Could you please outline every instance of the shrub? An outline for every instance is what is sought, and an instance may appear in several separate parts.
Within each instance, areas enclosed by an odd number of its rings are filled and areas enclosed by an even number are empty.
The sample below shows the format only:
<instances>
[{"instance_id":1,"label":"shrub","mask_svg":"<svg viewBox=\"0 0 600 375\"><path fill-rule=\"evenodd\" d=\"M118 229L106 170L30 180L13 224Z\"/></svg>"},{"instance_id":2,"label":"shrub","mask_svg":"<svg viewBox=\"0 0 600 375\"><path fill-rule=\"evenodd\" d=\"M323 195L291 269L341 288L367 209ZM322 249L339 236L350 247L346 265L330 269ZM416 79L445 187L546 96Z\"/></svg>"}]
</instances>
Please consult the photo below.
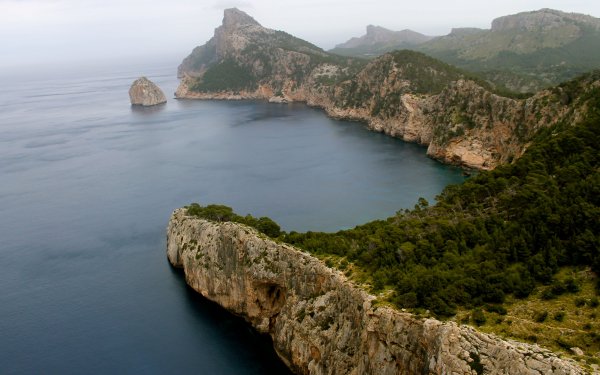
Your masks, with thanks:
<instances>
[{"instance_id":1,"label":"shrub","mask_svg":"<svg viewBox=\"0 0 600 375\"><path fill-rule=\"evenodd\" d=\"M540 312L535 312L533 318L535 322L541 323L545 321L549 315L547 311L544 311Z\"/></svg>"},{"instance_id":2,"label":"shrub","mask_svg":"<svg viewBox=\"0 0 600 375\"><path fill-rule=\"evenodd\" d=\"M489 312L493 312L497 313L501 315L505 315L507 314L507 310L501 305L486 305L485 309Z\"/></svg>"},{"instance_id":3,"label":"shrub","mask_svg":"<svg viewBox=\"0 0 600 375\"><path fill-rule=\"evenodd\" d=\"M262 217L257 219L250 215L243 217L235 213L231 207L213 204L205 206L201 206L197 203L192 203L187 208L187 213L188 215L200 217L209 220L219 222L224 222L228 221L241 223L253 227L262 233L274 238L279 237L281 234L280 226L273 220L267 217Z\"/></svg>"},{"instance_id":4,"label":"shrub","mask_svg":"<svg viewBox=\"0 0 600 375\"><path fill-rule=\"evenodd\" d=\"M541 297L542 297L543 300L550 300L556 298L556 296L553 292L551 288L546 288L542 293Z\"/></svg>"},{"instance_id":5,"label":"shrub","mask_svg":"<svg viewBox=\"0 0 600 375\"><path fill-rule=\"evenodd\" d=\"M415 292L409 292L399 296L396 300L396 304L401 307L405 307L410 308L418 306L418 301L417 296Z\"/></svg>"},{"instance_id":6,"label":"shrub","mask_svg":"<svg viewBox=\"0 0 600 375\"><path fill-rule=\"evenodd\" d=\"M580 291L580 287L579 282L572 278L565 279L564 286L567 292L572 293L577 293Z\"/></svg>"},{"instance_id":7,"label":"shrub","mask_svg":"<svg viewBox=\"0 0 600 375\"><path fill-rule=\"evenodd\" d=\"M255 226L258 230L267 235L271 237L278 237L281 232L280 226L275 222L271 219L267 217L260 217L257 221Z\"/></svg>"},{"instance_id":8,"label":"shrub","mask_svg":"<svg viewBox=\"0 0 600 375\"><path fill-rule=\"evenodd\" d=\"M478 326L485 324L487 320L485 315L483 311L478 308L472 311L471 317L474 323Z\"/></svg>"}]
</instances>

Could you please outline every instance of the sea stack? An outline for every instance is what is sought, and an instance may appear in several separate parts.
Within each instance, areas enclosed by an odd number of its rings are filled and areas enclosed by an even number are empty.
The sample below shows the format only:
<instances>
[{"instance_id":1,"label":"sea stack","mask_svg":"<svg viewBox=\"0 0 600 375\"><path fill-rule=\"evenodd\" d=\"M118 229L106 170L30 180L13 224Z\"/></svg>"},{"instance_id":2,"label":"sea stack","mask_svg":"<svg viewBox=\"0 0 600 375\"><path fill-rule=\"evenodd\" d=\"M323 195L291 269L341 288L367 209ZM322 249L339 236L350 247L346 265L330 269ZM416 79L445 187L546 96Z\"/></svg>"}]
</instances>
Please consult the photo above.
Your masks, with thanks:
<instances>
[{"instance_id":1,"label":"sea stack","mask_svg":"<svg viewBox=\"0 0 600 375\"><path fill-rule=\"evenodd\" d=\"M162 90L155 84L145 77L141 77L133 82L129 90L129 94L132 105L148 106L152 106L164 103L166 102L166 98Z\"/></svg>"}]
</instances>

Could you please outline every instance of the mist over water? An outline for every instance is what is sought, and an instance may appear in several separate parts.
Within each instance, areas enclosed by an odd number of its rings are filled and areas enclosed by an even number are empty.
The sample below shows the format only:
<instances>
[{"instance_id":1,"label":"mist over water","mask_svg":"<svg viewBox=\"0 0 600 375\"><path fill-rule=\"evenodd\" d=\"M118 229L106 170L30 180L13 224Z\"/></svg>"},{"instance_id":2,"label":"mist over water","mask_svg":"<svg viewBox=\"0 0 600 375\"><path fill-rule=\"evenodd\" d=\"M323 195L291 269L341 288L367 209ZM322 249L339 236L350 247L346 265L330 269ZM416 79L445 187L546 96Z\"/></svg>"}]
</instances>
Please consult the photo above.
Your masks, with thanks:
<instances>
[{"instance_id":1,"label":"mist over water","mask_svg":"<svg viewBox=\"0 0 600 375\"><path fill-rule=\"evenodd\" d=\"M461 171L427 159L423 148L368 131L361 124L328 119L322 111L299 104L279 105L260 102L170 101L164 106L146 109L130 108L127 90L140 71L126 66L81 72L69 70L48 78L12 79L5 75L0 93L0 332L0 374L60 373L239 374L288 373L265 338L255 333L245 323L187 289L180 273L170 267L165 256L165 230L171 211L190 202L227 204L241 214L272 217L286 230L339 230L391 215L400 208L412 207L420 195L431 201L447 184L462 182ZM171 97L177 85L173 66L146 69L144 73Z\"/></svg>"}]
</instances>

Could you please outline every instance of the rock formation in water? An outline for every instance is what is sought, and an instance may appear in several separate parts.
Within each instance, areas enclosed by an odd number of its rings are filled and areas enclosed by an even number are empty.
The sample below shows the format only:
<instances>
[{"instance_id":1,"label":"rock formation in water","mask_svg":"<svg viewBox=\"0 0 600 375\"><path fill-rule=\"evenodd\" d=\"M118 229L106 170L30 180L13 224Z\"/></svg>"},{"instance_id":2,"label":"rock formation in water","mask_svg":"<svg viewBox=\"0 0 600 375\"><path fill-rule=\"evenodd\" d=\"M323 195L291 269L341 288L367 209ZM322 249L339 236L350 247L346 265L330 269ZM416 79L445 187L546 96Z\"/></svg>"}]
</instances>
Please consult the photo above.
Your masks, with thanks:
<instances>
[{"instance_id":1,"label":"rock formation in water","mask_svg":"<svg viewBox=\"0 0 600 375\"><path fill-rule=\"evenodd\" d=\"M283 32L265 28L249 16L236 9L227 9L222 25L215 30L215 35L204 45L195 49L181 64L178 71L181 82L175 94L179 98L214 99L263 99L275 102L301 101L322 108L332 117L363 121L372 129L409 141L426 145L428 155L444 162L477 169L492 169L497 165L519 157L539 129L560 121L576 119L585 103L585 87L578 91L562 86L541 92L528 99L512 99L495 92L487 83L476 79L453 67L417 52L403 51L387 54L368 63L327 53L318 47Z\"/></svg>"},{"instance_id":2,"label":"rock formation in water","mask_svg":"<svg viewBox=\"0 0 600 375\"><path fill-rule=\"evenodd\" d=\"M129 94L132 105L148 106L152 106L164 103L167 101L163 91L155 84L145 77L141 77L133 82L129 90Z\"/></svg>"},{"instance_id":3,"label":"rock formation in water","mask_svg":"<svg viewBox=\"0 0 600 375\"><path fill-rule=\"evenodd\" d=\"M232 312L243 317L259 331L271 335L277 353L293 371L299 374L391 374L584 374L583 370L573 361L560 358L553 353L538 346L503 339L455 323L423 318L376 304L375 298L354 285L342 274L325 266L322 262L289 245L278 243L244 225L230 222L216 223L186 215L185 208L174 211L168 226L167 255L173 266L183 268L186 281L193 289Z\"/></svg>"}]
</instances>

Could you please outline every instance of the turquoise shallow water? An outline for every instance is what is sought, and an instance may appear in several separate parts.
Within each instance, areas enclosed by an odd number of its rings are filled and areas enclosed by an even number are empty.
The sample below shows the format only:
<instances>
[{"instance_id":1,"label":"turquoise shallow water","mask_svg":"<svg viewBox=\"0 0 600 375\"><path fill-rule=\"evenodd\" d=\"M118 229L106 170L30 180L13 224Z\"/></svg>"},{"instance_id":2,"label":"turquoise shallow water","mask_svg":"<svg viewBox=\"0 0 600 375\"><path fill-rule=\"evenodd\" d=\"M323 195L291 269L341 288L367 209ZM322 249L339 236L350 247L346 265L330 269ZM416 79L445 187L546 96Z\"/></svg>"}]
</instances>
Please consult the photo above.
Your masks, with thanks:
<instances>
[{"instance_id":1,"label":"turquoise shallow water","mask_svg":"<svg viewBox=\"0 0 600 375\"><path fill-rule=\"evenodd\" d=\"M138 373L149 374L240 374L287 373L265 338L255 333L246 324L186 289L180 273L170 268L165 257L165 229L171 210L191 202L228 204L239 213L271 217L288 230L337 230L394 214L399 209L413 206L419 195L431 200L448 184L462 181L461 171L428 159L423 148L365 130L361 124L328 119L322 111L301 104L279 105L260 102L170 101L164 106L140 111L129 106L127 91L136 74L123 68L24 81L4 77L0 100L0 360L0 374ZM150 68L146 74L171 94L177 85L171 68Z\"/></svg>"}]
</instances>

